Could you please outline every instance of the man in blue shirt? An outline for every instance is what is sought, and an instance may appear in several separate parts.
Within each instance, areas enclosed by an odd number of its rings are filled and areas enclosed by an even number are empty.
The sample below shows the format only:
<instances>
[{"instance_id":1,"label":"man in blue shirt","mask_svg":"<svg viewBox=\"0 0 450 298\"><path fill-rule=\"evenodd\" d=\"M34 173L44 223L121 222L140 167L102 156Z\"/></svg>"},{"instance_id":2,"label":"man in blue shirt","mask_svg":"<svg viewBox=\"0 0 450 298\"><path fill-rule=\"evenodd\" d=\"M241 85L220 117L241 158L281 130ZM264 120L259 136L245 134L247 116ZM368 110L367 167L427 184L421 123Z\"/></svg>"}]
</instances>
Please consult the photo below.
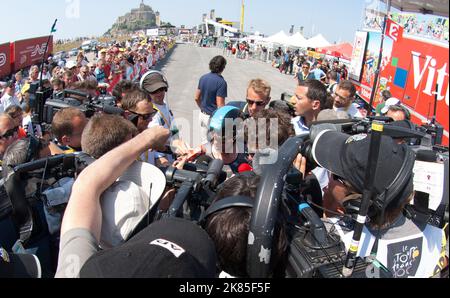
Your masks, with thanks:
<instances>
[{"instance_id":1,"label":"man in blue shirt","mask_svg":"<svg viewBox=\"0 0 450 298\"><path fill-rule=\"evenodd\" d=\"M227 96L227 83L223 77L222 74L225 69L227 62L223 56L216 56L211 60L209 65L211 72L201 77L196 94L195 100L201 111L201 116L200 118L202 130L201 132L202 142L206 140L209 119L214 113L218 109L225 106L225 100Z\"/></svg>"},{"instance_id":2,"label":"man in blue shirt","mask_svg":"<svg viewBox=\"0 0 450 298\"><path fill-rule=\"evenodd\" d=\"M321 81L325 79L326 78L326 74L325 73L321 68L321 64L319 63L317 63L315 67L311 72L314 76L314 79L317 80Z\"/></svg>"}]
</instances>

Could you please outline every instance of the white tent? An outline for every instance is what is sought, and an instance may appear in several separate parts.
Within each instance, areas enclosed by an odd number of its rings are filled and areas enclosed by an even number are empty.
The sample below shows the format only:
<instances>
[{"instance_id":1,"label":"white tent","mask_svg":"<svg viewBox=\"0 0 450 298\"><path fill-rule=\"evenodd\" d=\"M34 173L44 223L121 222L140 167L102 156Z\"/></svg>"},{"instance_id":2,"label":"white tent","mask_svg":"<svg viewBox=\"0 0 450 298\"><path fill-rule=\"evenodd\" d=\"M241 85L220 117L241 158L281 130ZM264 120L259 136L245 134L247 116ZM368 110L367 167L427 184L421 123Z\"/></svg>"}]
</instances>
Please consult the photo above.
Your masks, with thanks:
<instances>
[{"instance_id":1,"label":"white tent","mask_svg":"<svg viewBox=\"0 0 450 298\"><path fill-rule=\"evenodd\" d=\"M307 41L306 46L306 47L315 48L326 47L332 45L320 34L318 34Z\"/></svg>"},{"instance_id":2,"label":"white tent","mask_svg":"<svg viewBox=\"0 0 450 298\"><path fill-rule=\"evenodd\" d=\"M306 39L301 33L297 32L297 33L290 37L289 38L289 45L294 47L301 48L306 48L307 46L307 41Z\"/></svg>"},{"instance_id":3,"label":"white tent","mask_svg":"<svg viewBox=\"0 0 450 298\"><path fill-rule=\"evenodd\" d=\"M263 40L266 42L279 44L284 45L289 45L289 37L284 31L280 31L280 32L265 39Z\"/></svg>"},{"instance_id":4,"label":"white tent","mask_svg":"<svg viewBox=\"0 0 450 298\"><path fill-rule=\"evenodd\" d=\"M259 35L252 35L248 36L242 39L243 41L247 41L248 42L253 41L257 42L265 40L264 39L264 37Z\"/></svg>"}]
</instances>

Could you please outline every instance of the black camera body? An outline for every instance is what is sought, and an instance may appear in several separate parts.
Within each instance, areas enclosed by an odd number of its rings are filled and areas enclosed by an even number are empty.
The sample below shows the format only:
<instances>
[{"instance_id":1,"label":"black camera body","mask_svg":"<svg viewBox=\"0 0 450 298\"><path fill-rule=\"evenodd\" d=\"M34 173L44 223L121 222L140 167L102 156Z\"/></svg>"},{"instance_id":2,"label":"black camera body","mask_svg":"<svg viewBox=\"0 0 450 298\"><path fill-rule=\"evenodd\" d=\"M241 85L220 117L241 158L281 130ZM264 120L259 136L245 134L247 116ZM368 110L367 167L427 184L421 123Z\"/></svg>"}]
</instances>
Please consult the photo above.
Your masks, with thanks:
<instances>
[{"instance_id":1,"label":"black camera body","mask_svg":"<svg viewBox=\"0 0 450 298\"><path fill-rule=\"evenodd\" d=\"M34 194L34 198L21 198L28 201L34 199L40 199L42 194L41 191L46 191L49 185L48 180L57 181L63 178L75 178L86 168L96 160L84 153L75 153L73 154L67 154L59 155L35 161L20 165L14 168L14 172L6 178L16 183L34 178L40 181L36 187L37 192ZM4 218L12 214L12 208L11 201L15 199L5 186L5 179L0 179L0 219ZM10 188L18 188L22 186L13 184ZM16 176L20 179L15 179Z\"/></svg>"}]
</instances>

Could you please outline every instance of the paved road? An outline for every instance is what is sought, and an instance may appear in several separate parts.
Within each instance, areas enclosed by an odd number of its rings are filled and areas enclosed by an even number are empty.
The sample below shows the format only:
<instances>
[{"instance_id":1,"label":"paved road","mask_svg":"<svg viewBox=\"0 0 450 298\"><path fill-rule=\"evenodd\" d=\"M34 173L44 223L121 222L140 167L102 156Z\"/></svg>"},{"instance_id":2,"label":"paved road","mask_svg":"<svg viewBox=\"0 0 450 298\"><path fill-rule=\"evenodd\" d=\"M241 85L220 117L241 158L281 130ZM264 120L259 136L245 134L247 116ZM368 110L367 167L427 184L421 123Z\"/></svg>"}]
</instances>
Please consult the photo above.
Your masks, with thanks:
<instances>
[{"instance_id":1,"label":"paved road","mask_svg":"<svg viewBox=\"0 0 450 298\"><path fill-rule=\"evenodd\" d=\"M170 85L167 99L177 119L185 119L192 124L194 116L193 110L199 110L194 100L195 92L198 86L198 82L201 76L209 71L209 61L216 55L222 55L222 51L215 48L201 48L194 45L182 44L177 46L171 56L160 69L166 74ZM261 78L266 80L272 84L272 99L280 99L282 92L288 92L293 93L296 85L296 81L293 76L281 74L270 65L259 61L250 61L227 57L228 65L223 75L228 83L228 97L226 101L245 100L247 86L249 81L254 78ZM186 139L188 132L182 130L182 136ZM192 135L187 139L192 140Z\"/></svg>"}]
</instances>

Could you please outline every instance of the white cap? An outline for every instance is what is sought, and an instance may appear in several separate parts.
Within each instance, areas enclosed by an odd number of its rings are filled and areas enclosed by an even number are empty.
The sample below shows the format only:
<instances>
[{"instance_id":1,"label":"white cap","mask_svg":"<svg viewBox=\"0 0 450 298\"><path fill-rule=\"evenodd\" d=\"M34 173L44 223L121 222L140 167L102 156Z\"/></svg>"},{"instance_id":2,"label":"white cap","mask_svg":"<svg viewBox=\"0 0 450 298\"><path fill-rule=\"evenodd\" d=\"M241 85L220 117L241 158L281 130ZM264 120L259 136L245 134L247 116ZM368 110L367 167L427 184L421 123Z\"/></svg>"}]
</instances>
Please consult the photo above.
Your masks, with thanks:
<instances>
[{"instance_id":1,"label":"white cap","mask_svg":"<svg viewBox=\"0 0 450 298\"><path fill-rule=\"evenodd\" d=\"M166 179L163 173L156 167L147 163L135 162L126 172L123 176L116 181L102 196L101 200L102 212L102 229L100 242L100 246L104 249L109 249L117 246L125 242L133 232L137 226L145 217L153 206L157 204L166 187Z\"/></svg>"},{"instance_id":2,"label":"white cap","mask_svg":"<svg viewBox=\"0 0 450 298\"><path fill-rule=\"evenodd\" d=\"M77 62L72 60L68 61L67 60L66 67L66 68L70 69L77 66Z\"/></svg>"},{"instance_id":3,"label":"white cap","mask_svg":"<svg viewBox=\"0 0 450 298\"><path fill-rule=\"evenodd\" d=\"M382 114L386 114L389 110L390 107L393 106L399 105L401 103L399 99L395 98L391 98L386 101L385 106L381 111Z\"/></svg>"}]
</instances>

